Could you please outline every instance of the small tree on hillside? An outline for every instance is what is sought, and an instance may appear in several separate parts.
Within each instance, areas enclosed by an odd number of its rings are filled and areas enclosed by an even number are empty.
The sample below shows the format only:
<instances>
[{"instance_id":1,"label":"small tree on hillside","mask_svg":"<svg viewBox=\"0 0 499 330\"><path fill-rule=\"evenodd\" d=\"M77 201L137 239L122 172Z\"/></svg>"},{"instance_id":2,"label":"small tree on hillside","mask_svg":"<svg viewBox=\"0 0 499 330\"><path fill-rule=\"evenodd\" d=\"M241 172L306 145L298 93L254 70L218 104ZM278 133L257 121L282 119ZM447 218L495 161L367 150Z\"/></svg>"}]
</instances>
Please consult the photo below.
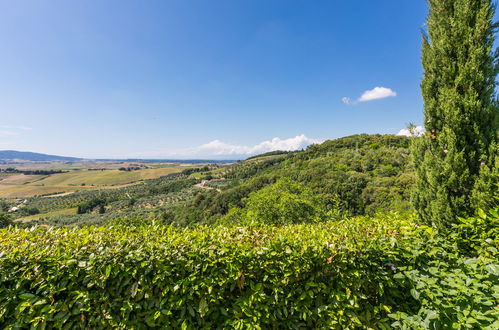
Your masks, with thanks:
<instances>
[{"instance_id":1,"label":"small tree on hillside","mask_svg":"<svg viewBox=\"0 0 499 330\"><path fill-rule=\"evenodd\" d=\"M428 33L423 36L422 57L424 76L421 86L424 102L425 123L426 135L415 140L412 147L417 176L417 182L413 200L416 211L423 220L443 225L457 221L457 217L471 215L480 207L490 207L494 202L493 196L495 192L498 172L497 163L497 116L498 110L495 94L495 79L498 73L496 59L492 52L495 26L493 19L495 8L490 0L428 0L430 12L427 21Z\"/></svg>"},{"instance_id":2,"label":"small tree on hillside","mask_svg":"<svg viewBox=\"0 0 499 330\"><path fill-rule=\"evenodd\" d=\"M301 183L295 182L288 178L282 178L273 184L251 193L248 197L244 199L245 204L245 208L234 208L222 219L222 223L229 224L237 223L247 225L261 224L282 225L286 225L295 223L314 222L332 218L341 215L338 205L339 201L335 201L333 197L317 194ZM332 202L334 205L328 209L328 202Z\"/></svg>"},{"instance_id":3,"label":"small tree on hillside","mask_svg":"<svg viewBox=\"0 0 499 330\"><path fill-rule=\"evenodd\" d=\"M7 214L3 213L0 212L0 228L2 228L6 227L13 224L10 218Z\"/></svg>"}]
</instances>

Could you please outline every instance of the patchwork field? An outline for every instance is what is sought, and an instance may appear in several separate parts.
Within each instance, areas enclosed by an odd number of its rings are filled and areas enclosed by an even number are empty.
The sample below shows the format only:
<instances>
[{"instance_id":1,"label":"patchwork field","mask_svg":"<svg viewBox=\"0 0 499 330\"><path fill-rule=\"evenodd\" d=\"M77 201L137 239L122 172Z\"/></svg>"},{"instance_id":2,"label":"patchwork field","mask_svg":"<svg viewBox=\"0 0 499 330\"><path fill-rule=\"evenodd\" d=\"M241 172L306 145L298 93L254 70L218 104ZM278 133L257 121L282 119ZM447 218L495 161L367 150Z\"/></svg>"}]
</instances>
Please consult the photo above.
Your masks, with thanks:
<instances>
[{"instance_id":1,"label":"patchwork field","mask_svg":"<svg viewBox=\"0 0 499 330\"><path fill-rule=\"evenodd\" d=\"M0 176L0 185L23 185L28 183L32 183L48 176L46 175L34 175L14 174L9 174L4 176Z\"/></svg>"},{"instance_id":2,"label":"patchwork field","mask_svg":"<svg viewBox=\"0 0 499 330\"><path fill-rule=\"evenodd\" d=\"M28 222L34 220L36 220L42 218L47 218L52 217L57 215L70 214L76 214L76 208L70 208L68 209L57 210L55 211L49 212L42 214L38 214L29 216L25 216L21 218L14 220L16 222Z\"/></svg>"},{"instance_id":3,"label":"patchwork field","mask_svg":"<svg viewBox=\"0 0 499 330\"><path fill-rule=\"evenodd\" d=\"M65 189L68 191L76 191L81 190L86 188L76 187L50 187L30 185L31 184L23 185L0 185L0 198L22 198L43 195L60 193L64 192L63 189Z\"/></svg>"},{"instance_id":4,"label":"patchwork field","mask_svg":"<svg viewBox=\"0 0 499 330\"><path fill-rule=\"evenodd\" d=\"M151 168L132 171L122 171L115 169L93 170L83 169L49 175L35 175L13 174L0 176L0 198L20 198L51 194L57 194L92 189L114 188L135 183L143 180L152 179L174 173L180 172L189 167L178 165L171 165L164 167Z\"/></svg>"}]
</instances>

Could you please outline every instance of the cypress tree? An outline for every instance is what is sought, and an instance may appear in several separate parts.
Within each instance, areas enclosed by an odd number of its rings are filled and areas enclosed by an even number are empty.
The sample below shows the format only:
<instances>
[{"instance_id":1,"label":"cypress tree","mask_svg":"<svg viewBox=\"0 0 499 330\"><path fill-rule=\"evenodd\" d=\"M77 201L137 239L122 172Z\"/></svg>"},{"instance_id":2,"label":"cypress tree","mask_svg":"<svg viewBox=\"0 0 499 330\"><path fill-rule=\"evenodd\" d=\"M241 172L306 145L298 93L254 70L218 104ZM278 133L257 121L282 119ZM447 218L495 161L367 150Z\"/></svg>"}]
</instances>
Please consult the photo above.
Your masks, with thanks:
<instances>
[{"instance_id":1,"label":"cypress tree","mask_svg":"<svg viewBox=\"0 0 499 330\"><path fill-rule=\"evenodd\" d=\"M458 217L466 217L474 214L478 208L486 208L492 206L497 188L497 149L498 105L495 92L495 79L498 73L497 52L493 53L494 32L496 27L493 21L495 7L490 0L428 0L430 12L427 21L427 33L423 33L422 60L424 74L421 86L424 103L425 125L426 135L414 139L412 149L417 177L416 187L413 197L413 203L420 218L426 222L443 226L456 221Z\"/></svg>"}]
</instances>

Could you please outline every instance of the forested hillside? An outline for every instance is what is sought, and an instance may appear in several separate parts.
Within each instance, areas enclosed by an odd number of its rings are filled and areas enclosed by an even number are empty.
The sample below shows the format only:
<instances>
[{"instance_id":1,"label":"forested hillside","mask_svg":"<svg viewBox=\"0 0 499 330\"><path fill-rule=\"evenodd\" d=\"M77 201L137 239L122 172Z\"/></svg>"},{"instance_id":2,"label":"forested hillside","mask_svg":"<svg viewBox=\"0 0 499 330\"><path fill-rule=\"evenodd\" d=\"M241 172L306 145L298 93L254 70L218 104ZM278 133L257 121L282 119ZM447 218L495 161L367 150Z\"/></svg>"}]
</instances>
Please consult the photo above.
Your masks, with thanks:
<instances>
[{"instance_id":1,"label":"forested hillside","mask_svg":"<svg viewBox=\"0 0 499 330\"><path fill-rule=\"evenodd\" d=\"M292 182L301 186L299 190L308 189L326 213L341 216L370 215L389 210L410 213L410 193L414 178L408 150L410 139L406 137L387 135L355 135L325 142L318 145L313 145L303 151L281 153L275 152L254 157L229 165L211 165L185 170L181 173L168 175L157 179L146 180L141 183L121 188L81 191L62 196L29 198L16 215L19 219L39 212L41 220L34 222L55 225L101 224L118 217L142 216L182 226L215 223L228 214L231 208L244 208L249 196L280 181ZM279 189L288 189L281 182ZM284 201L282 207L289 207ZM298 191L290 195L300 195Z\"/></svg>"},{"instance_id":2,"label":"forested hillside","mask_svg":"<svg viewBox=\"0 0 499 330\"><path fill-rule=\"evenodd\" d=\"M229 167L218 173L226 182L221 191L211 190L200 192L189 202L176 209L165 212L164 216L168 221L179 223L213 222L229 212L230 207L244 207L245 203L244 199L254 192L274 183L280 179L287 178L310 189L312 193L320 196L328 207L340 211L345 215L372 215L378 212L389 210L402 211L410 211L410 192L414 179L408 150L410 139L406 137L387 135L355 135L325 142L321 144L311 146L305 151L256 157Z\"/></svg>"}]
</instances>

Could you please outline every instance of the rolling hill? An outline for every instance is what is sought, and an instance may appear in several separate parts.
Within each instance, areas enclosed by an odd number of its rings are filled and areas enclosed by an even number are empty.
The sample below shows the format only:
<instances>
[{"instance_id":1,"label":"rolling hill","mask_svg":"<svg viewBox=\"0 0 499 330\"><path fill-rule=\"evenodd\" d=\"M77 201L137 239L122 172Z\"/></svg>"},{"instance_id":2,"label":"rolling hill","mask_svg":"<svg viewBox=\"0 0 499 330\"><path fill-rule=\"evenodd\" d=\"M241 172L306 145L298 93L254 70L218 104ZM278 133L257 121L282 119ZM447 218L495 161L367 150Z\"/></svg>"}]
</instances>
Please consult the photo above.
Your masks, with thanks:
<instances>
[{"instance_id":1,"label":"rolling hill","mask_svg":"<svg viewBox=\"0 0 499 330\"><path fill-rule=\"evenodd\" d=\"M79 161L84 159L72 157L68 157L38 153L30 152L26 152L11 150L0 150L0 160L12 160L35 161Z\"/></svg>"},{"instance_id":2,"label":"rolling hill","mask_svg":"<svg viewBox=\"0 0 499 330\"><path fill-rule=\"evenodd\" d=\"M236 162L236 160L230 159L171 159L167 158L163 159L150 159L128 158L119 159L115 158L102 158L94 159L71 157L52 155L40 153L11 150L0 150L0 161L11 161L15 160L28 161L83 161L102 161L106 162L110 161L131 162L166 162L175 163L192 164L215 163L231 163Z\"/></svg>"}]
</instances>

